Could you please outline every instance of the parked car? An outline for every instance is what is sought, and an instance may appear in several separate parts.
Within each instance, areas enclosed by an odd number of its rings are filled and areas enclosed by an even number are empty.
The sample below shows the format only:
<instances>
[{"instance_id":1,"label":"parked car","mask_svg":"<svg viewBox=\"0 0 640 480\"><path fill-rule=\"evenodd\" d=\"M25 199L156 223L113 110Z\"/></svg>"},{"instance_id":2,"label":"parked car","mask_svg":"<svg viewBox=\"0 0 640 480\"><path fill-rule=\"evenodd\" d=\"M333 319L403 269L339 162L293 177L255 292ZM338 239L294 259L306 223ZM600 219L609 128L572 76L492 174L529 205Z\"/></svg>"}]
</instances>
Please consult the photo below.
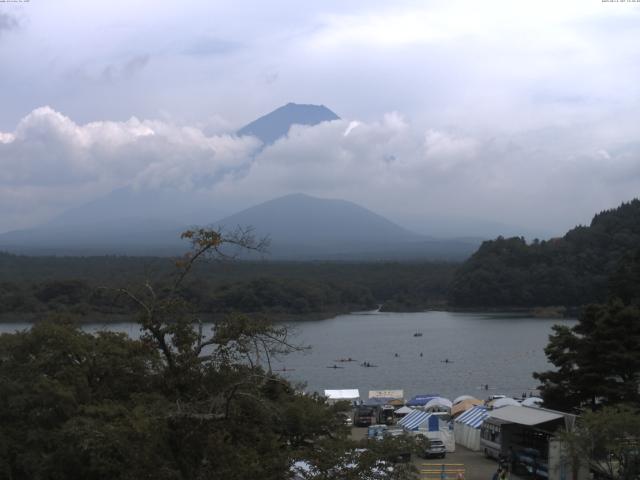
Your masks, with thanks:
<instances>
[{"instance_id":1,"label":"parked car","mask_svg":"<svg viewBox=\"0 0 640 480\"><path fill-rule=\"evenodd\" d=\"M423 458L445 458L446 454L446 448L444 444L441 440L430 439L428 445L423 452Z\"/></svg>"},{"instance_id":2,"label":"parked car","mask_svg":"<svg viewBox=\"0 0 640 480\"><path fill-rule=\"evenodd\" d=\"M353 425L353 412L342 412L341 414L344 418L343 423L344 421L344 425L351 426Z\"/></svg>"}]
</instances>

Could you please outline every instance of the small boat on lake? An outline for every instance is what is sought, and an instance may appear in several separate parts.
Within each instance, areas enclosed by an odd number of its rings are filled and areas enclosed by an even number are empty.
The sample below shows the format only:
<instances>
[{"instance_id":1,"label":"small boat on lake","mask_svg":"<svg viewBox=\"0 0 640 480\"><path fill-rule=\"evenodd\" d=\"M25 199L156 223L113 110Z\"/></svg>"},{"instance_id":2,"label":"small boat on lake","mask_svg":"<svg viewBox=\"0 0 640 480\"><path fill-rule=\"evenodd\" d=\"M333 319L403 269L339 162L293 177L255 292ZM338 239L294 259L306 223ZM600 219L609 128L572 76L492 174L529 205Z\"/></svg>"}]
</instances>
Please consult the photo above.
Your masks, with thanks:
<instances>
[{"instance_id":1,"label":"small boat on lake","mask_svg":"<svg viewBox=\"0 0 640 480\"><path fill-rule=\"evenodd\" d=\"M422 332L418 331L417 331L412 335L415 337L421 337L423 335Z\"/></svg>"}]
</instances>

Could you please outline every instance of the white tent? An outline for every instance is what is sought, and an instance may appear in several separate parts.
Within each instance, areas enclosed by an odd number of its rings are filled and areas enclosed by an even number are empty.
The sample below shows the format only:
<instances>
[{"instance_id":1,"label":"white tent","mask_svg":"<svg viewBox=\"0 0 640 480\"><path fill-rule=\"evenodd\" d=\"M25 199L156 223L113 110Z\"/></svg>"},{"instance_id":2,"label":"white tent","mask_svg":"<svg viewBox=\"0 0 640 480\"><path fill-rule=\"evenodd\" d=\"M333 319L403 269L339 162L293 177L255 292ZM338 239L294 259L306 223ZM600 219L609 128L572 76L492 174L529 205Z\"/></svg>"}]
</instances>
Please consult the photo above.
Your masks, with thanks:
<instances>
[{"instance_id":1,"label":"white tent","mask_svg":"<svg viewBox=\"0 0 640 480\"><path fill-rule=\"evenodd\" d=\"M475 397L474 397L470 395L462 395L457 397L452 401L453 405L460 403L461 401L468 400L475 400Z\"/></svg>"},{"instance_id":2,"label":"white tent","mask_svg":"<svg viewBox=\"0 0 640 480\"><path fill-rule=\"evenodd\" d=\"M489 404L491 407L495 409L507 406L521 406L520 402L512 398L506 397L504 398L500 398L493 401Z\"/></svg>"},{"instance_id":3,"label":"white tent","mask_svg":"<svg viewBox=\"0 0 640 480\"><path fill-rule=\"evenodd\" d=\"M449 412L452 406L452 402L446 398L440 397L435 397L427 402L422 408L426 411L439 412Z\"/></svg>"},{"instance_id":4,"label":"white tent","mask_svg":"<svg viewBox=\"0 0 640 480\"><path fill-rule=\"evenodd\" d=\"M324 394L328 402L333 403L343 400L352 401L360 399L359 389L342 389L340 390L324 390Z\"/></svg>"},{"instance_id":5,"label":"white tent","mask_svg":"<svg viewBox=\"0 0 640 480\"><path fill-rule=\"evenodd\" d=\"M488 408L481 406L476 406L461 414L454 422L454 430L455 442L465 447L475 451L480 451L480 428L485 419L488 415Z\"/></svg>"},{"instance_id":6,"label":"white tent","mask_svg":"<svg viewBox=\"0 0 640 480\"><path fill-rule=\"evenodd\" d=\"M397 422L405 431L415 431L421 429L425 429L429 431L439 431L439 421L436 416L424 411L418 410L411 410L413 411Z\"/></svg>"},{"instance_id":7,"label":"white tent","mask_svg":"<svg viewBox=\"0 0 640 480\"><path fill-rule=\"evenodd\" d=\"M543 404L543 399L538 397L528 397L522 401L522 405L524 406L539 407Z\"/></svg>"},{"instance_id":8,"label":"white tent","mask_svg":"<svg viewBox=\"0 0 640 480\"><path fill-rule=\"evenodd\" d=\"M447 452L455 452L455 442L454 437L447 423L441 422L437 415L432 413L416 409L397 422L407 433L423 435L430 439L436 439L440 440L444 443Z\"/></svg>"},{"instance_id":9,"label":"white tent","mask_svg":"<svg viewBox=\"0 0 640 480\"><path fill-rule=\"evenodd\" d=\"M415 410L411 408L406 406L403 406L395 411L396 414L401 415L405 415L409 414Z\"/></svg>"}]
</instances>

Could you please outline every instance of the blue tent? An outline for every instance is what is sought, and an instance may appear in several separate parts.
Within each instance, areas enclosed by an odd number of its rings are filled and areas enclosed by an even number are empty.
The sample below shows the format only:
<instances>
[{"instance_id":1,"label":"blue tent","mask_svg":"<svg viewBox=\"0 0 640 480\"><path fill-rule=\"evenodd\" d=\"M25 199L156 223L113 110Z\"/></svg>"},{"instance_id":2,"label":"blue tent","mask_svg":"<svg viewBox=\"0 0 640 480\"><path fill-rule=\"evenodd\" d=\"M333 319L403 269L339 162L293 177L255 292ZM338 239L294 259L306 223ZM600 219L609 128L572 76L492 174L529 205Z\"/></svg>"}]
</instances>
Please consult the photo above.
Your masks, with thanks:
<instances>
[{"instance_id":1,"label":"blue tent","mask_svg":"<svg viewBox=\"0 0 640 480\"><path fill-rule=\"evenodd\" d=\"M418 410L415 410L401 419L398 423L400 425L406 430L417 430L421 427L425 427L429 431L439 431L439 420L437 416L430 413Z\"/></svg>"},{"instance_id":2,"label":"blue tent","mask_svg":"<svg viewBox=\"0 0 640 480\"><path fill-rule=\"evenodd\" d=\"M429 401L434 398L438 398L440 396L437 394L420 394L422 395L417 395L411 398L406 404L408 406L424 406Z\"/></svg>"},{"instance_id":3,"label":"blue tent","mask_svg":"<svg viewBox=\"0 0 640 480\"><path fill-rule=\"evenodd\" d=\"M480 440L480 428L485 419L488 417L488 408L481 406L475 406L458 416L454 422L454 428L455 442L469 449L476 451L481 451Z\"/></svg>"},{"instance_id":4,"label":"blue tent","mask_svg":"<svg viewBox=\"0 0 640 480\"><path fill-rule=\"evenodd\" d=\"M465 412L455 419L455 422L467 425L473 428L479 428L485 419L488 415L488 408L481 406L475 406Z\"/></svg>"}]
</instances>

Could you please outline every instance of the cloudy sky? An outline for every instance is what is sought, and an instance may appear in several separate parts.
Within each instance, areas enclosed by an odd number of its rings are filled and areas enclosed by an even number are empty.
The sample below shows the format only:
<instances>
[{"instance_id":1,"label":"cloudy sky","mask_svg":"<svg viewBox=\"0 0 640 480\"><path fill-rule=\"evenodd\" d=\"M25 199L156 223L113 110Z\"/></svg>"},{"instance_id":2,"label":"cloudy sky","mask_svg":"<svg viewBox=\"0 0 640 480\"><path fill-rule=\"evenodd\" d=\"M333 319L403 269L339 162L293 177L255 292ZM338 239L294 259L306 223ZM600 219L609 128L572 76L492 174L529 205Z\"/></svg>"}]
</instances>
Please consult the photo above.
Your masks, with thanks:
<instances>
[{"instance_id":1,"label":"cloudy sky","mask_svg":"<svg viewBox=\"0 0 640 480\"><path fill-rule=\"evenodd\" d=\"M0 232L34 225L130 184L137 189L170 189L204 195L230 212L293 191L355 201L409 227L429 233L428 222L434 217L505 223L556 234L590 219L593 213L640 195L640 2L611 3L599 0L553 1L317 1L192 1L112 0L105 2L31 0L27 2L0 2ZM325 104L343 119L314 127L294 127L288 138L262 150L256 139L232 135L239 127L287 102Z\"/></svg>"}]
</instances>

